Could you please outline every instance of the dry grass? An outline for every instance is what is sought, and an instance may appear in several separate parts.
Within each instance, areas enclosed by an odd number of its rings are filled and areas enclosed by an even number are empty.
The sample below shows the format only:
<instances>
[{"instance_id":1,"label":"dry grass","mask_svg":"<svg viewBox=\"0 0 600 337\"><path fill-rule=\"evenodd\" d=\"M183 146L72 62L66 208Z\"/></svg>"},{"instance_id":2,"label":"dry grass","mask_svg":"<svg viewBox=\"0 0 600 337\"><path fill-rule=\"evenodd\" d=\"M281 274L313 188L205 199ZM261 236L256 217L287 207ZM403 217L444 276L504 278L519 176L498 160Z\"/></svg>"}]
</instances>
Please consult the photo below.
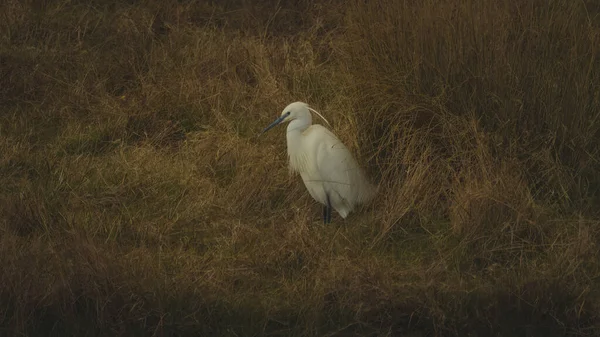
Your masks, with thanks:
<instances>
[{"instance_id":1,"label":"dry grass","mask_svg":"<svg viewBox=\"0 0 600 337\"><path fill-rule=\"evenodd\" d=\"M14 336L355 336L591 336L600 334L600 250L600 7L593 1L407 1L351 2L282 1L260 6L244 1L212 2L144 1L133 4L97 1L10 1L0 4L0 173L0 335ZM336 215L333 225L322 226L319 207L308 195L298 177L288 177L282 129L257 139L256 134L276 117L284 106L295 100L306 101L325 114L380 188L379 198L344 221Z\"/></svg>"}]
</instances>

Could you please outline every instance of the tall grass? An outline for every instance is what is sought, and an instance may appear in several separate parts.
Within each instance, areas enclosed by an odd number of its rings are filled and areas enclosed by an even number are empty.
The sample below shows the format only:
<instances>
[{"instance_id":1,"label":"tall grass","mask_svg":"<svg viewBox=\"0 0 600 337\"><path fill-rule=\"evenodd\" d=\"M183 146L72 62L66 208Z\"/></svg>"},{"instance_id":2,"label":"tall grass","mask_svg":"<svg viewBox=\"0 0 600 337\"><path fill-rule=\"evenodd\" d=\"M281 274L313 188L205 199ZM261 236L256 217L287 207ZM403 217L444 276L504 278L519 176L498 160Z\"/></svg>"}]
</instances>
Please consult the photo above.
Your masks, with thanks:
<instances>
[{"instance_id":1,"label":"tall grass","mask_svg":"<svg viewBox=\"0 0 600 337\"><path fill-rule=\"evenodd\" d=\"M600 136L600 7L594 1L395 1L363 2L282 1L262 4L245 1L209 2L147 1L130 3L93 1L10 1L1 3L0 43L0 335L247 336L399 336L593 336L599 333ZM333 130L353 151L381 192L373 203L326 227L320 223L320 206L309 197L299 178L288 176L283 131L256 136L290 101L308 102L333 122Z\"/></svg>"}]
</instances>

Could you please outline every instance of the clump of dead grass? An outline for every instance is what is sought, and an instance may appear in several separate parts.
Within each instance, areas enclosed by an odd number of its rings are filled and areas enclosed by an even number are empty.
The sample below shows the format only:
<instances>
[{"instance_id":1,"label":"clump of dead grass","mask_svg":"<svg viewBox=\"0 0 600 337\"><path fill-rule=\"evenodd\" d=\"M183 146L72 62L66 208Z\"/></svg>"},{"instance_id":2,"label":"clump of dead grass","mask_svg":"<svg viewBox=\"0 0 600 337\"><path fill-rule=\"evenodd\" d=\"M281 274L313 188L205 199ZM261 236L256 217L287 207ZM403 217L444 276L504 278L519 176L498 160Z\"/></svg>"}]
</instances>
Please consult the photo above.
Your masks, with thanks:
<instances>
[{"instance_id":1,"label":"clump of dead grass","mask_svg":"<svg viewBox=\"0 0 600 337\"><path fill-rule=\"evenodd\" d=\"M9 1L0 5L3 13L0 59L0 95L5 112L0 119L0 266L1 330L9 335L79 335L91 332L115 335L467 335L594 335L598 330L598 233L599 139L597 77L599 8L590 2L557 1L549 4L518 4L508 1L462 2L305 2L256 5L235 1L220 4L147 1L139 4L60 2L34 3ZM310 198L297 178L288 176L282 131L255 137L288 102L304 100L325 114L380 188L377 200L331 227L319 223L320 208Z\"/></svg>"}]
</instances>

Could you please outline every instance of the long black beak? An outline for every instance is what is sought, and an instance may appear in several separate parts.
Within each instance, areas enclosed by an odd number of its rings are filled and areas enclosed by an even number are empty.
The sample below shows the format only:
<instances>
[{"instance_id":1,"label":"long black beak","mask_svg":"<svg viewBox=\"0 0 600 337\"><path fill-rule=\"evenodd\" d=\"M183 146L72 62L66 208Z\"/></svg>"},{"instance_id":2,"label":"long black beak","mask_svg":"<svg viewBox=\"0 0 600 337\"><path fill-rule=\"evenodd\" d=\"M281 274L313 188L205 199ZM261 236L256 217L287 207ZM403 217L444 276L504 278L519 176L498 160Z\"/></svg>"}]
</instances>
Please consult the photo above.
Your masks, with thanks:
<instances>
[{"instance_id":1,"label":"long black beak","mask_svg":"<svg viewBox=\"0 0 600 337\"><path fill-rule=\"evenodd\" d=\"M261 132L259 135L261 135L267 131L281 123L288 115L289 114L284 114L278 118Z\"/></svg>"}]
</instances>

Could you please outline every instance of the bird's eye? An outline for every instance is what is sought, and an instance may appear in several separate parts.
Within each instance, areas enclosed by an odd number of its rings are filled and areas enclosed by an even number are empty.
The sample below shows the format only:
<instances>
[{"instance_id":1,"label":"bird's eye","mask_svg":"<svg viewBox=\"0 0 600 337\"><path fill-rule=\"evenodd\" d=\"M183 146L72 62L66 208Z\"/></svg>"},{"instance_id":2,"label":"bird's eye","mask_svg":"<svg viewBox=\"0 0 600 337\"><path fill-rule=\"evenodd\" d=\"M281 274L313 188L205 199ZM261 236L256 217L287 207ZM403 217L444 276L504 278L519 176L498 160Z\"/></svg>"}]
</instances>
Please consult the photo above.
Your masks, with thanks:
<instances>
[{"instance_id":1,"label":"bird's eye","mask_svg":"<svg viewBox=\"0 0 600 337\"><path fill-rule=\"evenodd\" d=\"M289 111L285 113L285 116L288 116L292 113Z\"/></svg>"}]
</instances>

